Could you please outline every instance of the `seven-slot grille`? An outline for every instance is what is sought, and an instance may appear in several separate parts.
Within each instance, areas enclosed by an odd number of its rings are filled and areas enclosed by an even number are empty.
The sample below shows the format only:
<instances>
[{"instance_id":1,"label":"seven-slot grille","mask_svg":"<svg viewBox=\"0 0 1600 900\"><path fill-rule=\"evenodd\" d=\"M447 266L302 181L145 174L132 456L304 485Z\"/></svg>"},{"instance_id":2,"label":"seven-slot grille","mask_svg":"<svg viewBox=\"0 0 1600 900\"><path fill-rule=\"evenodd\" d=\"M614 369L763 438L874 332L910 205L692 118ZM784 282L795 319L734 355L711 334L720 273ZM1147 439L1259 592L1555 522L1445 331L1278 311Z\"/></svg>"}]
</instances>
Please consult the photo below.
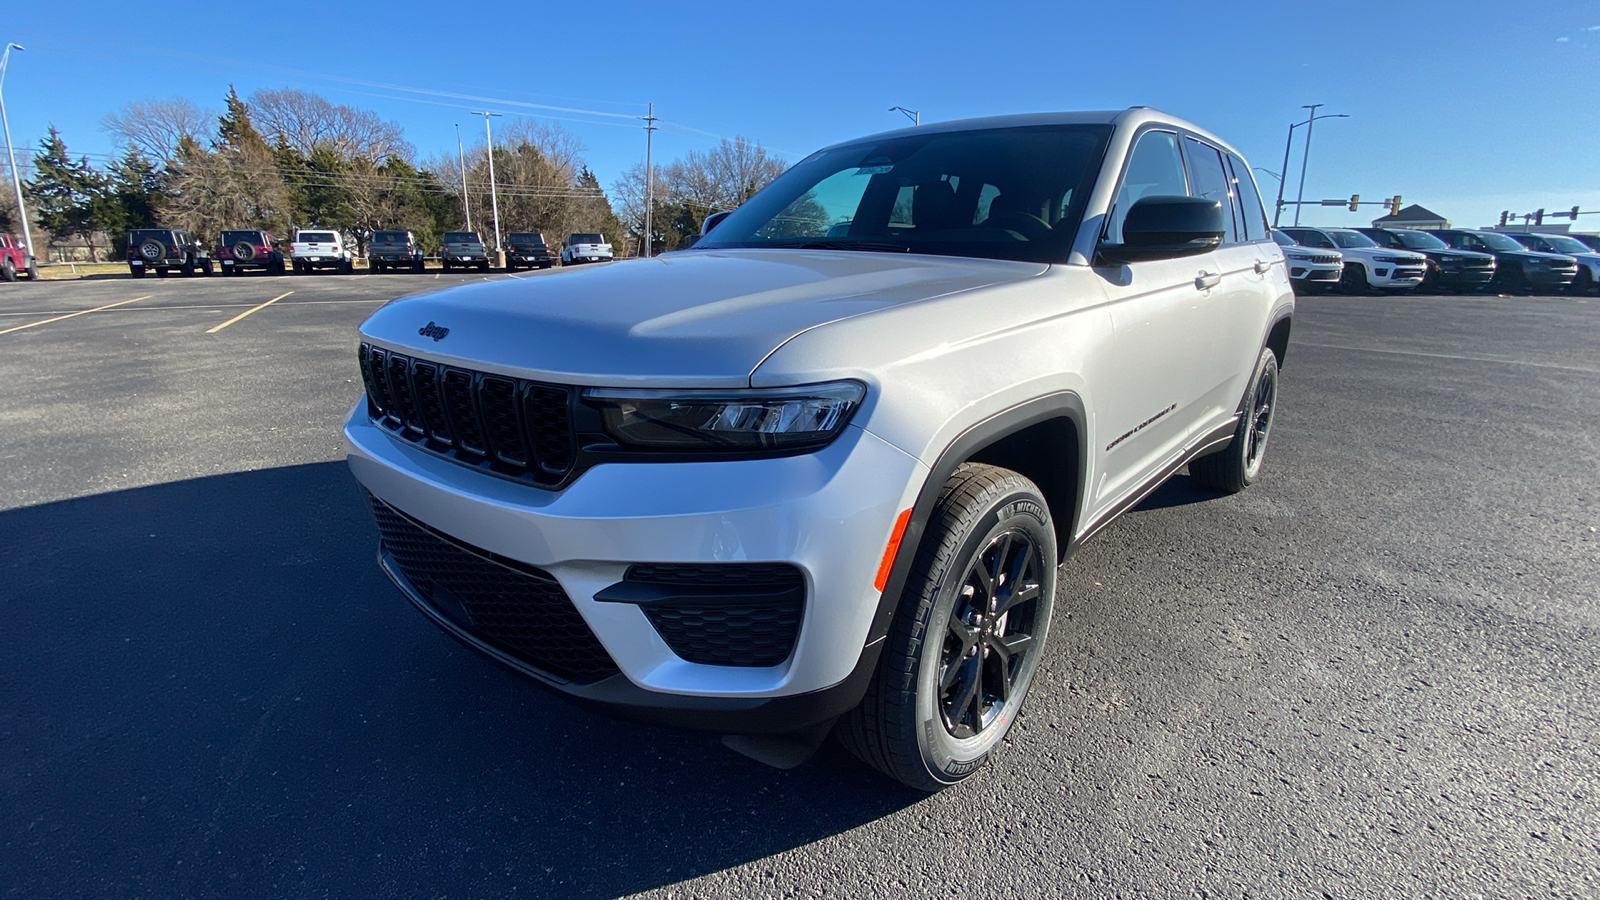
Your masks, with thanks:
<instances>
[{"instance_id":1,"label":"seven-slot grille","mask_svg":"<svg viewBox=\"0 0 1600 900\"><path fill-rule=\"evenodd\" d=\"M1340 262L1342 258L1340 255L1330 254L1318 254L1310 256L1310 262L1317 264L1331 264Z\"/></svg>"},{"instance_id":2,"label":"seven-slot grille","mask_svg":"<svg viewBox=\"0 0 1600 900\"><path fill-rule=\"evenodd\" d=\"M361 343L359 353L371 419L393 433L458 462L548 486L560 484L573 470L576 443L570 413L573 392L567 387L449 366Z\"/></svg>"},{"instance_id":3,"label":"seven-slot grille","mask_svg":"<svg viewBox=\"0 0 1600 900\"><path fill-rule=\"evenodd\" d=\"M372 496L368 495L382 538L382 546L411 585L439 611L481 638L548 673L584 684L618 674L616 665L576 609L558 581L541 569L517 563L443 536Z\"/></svg>"}]
</instances>

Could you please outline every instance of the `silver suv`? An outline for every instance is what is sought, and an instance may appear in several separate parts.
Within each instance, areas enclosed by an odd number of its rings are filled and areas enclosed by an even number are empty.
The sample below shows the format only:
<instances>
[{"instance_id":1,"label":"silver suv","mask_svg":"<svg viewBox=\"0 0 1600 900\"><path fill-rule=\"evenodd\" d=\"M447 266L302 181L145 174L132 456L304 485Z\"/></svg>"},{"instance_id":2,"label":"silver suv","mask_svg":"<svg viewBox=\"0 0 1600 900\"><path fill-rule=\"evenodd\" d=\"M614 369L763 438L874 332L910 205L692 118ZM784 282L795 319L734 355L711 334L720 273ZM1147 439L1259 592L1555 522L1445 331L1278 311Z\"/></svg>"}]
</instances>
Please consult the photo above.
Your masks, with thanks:
<instances>
[{"instance_id":1,"label":"silver suv","mask_svg":"<svg viewBox=\"0 0 1600 900\"><path fill-rule=\"evenodd\" d=\"M1119 112L1029 115L925 125L832 146L797 164L724 220L692 250L549 278L476 284L389 303L361 325L360 365L368 391L345 422L349 462L379 521L382 568L425 616L466 645L575 699L636 718L807 743L833 732L861 759L907 784L931 791L964 779L983 763L1015 722L1041 660L1058 603L1058 567L1074 549L1186 465L1196 483L1235 492L1257 480L1274 417L1294 301L1281 250L1271 237L1248 165L1221 139L1169 115L1142 108Z\"/></svg>"}]
</instances>

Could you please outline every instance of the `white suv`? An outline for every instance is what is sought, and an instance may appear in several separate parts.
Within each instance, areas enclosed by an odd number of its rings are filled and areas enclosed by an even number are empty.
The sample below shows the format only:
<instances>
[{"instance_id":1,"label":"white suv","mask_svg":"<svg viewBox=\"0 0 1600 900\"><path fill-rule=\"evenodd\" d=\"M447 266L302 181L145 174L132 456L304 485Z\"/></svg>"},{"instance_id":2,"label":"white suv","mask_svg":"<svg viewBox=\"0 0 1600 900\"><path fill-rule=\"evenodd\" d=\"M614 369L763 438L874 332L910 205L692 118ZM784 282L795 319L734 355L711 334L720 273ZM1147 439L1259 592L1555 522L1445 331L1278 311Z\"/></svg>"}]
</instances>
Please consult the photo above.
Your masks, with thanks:
<instances>
[{"instance_id":1,"label":"white suv","mask_svg":"<svg viewBox=\"0 0 1600 900\"><path fill-rule=\"evenodd\" d=\"M317 269L325 268L348 274L353 271L354 254L341 234L336 231L321 229L296 229L291 246L291 263L294 274L308 274Z\"/></svg>"},{"instance_id":2,"label":"white suv","mask_svg":"<svg viewBox=\"0 0 1600 900\"><path fill-rule=\"evenodd\" d=\"M1285 227L1281 230L1305 247L1337 251L1343 255L1343 273L1339 281L1340 289L1348 293L1365 293L1371 290L1399 291L1413 289L1422 283L1427 271L1427 257L1420 253L1383 247L1369 237L1353 229L1334 228Z\"/></svg>"},{"instance_id":3,"label":"white suv","mask_svg":"<svg viewBox=\"0 0 1600 900\"><path fill-rule=\"evenodd\" d=\"M695 249L555 278L482 283L388 303L361 326L360 364L368 392L345 422L349 462L381 526L380 565L425 616L466 645L569 696L627 716L742 734L781 734L816 742L831 729L862 759L905 783L932 791L977 770L1014 722L1038 665L1058 602L1057 569L1068 553L1185 466L1198 484L1231 493L1256 480L1274 417L1294 298L1246 162L1219 138L1150 108L1120 112L1027 115L926 125L832 146L797 164L720 223Z\"/></svg>"}]
</instances>

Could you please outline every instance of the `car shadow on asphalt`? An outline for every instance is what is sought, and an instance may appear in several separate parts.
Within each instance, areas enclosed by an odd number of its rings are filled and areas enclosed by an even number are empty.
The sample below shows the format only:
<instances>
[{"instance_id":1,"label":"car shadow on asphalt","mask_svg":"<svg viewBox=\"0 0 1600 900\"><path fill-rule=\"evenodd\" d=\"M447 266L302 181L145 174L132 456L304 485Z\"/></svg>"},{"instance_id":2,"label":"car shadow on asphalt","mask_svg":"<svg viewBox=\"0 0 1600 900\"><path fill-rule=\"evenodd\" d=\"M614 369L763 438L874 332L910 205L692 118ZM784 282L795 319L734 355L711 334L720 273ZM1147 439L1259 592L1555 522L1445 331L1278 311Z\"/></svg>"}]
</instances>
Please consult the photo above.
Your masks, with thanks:
<instances>
[{"instance_id":1,"label":"car shadow on asphalt","mask_svg":"<svg viewBox=\"0 0 1600 900\"><path fill-rule=\"evenodd\" d=\"M1134 507L1134 511L1148 511L1183 506L1215 500L1225 495L1221 492L1200 486L1192 477L1186 474L1179 474L1170 478Z\"/></svg>"},{"instance_id":2,"label":"car shadow on asphalt","mask_svg":"<svg viewBox=\"0 0 1600 900\"><path fill-rule=\"evenodd\" d=\"M618 722L591 714L465 650L423 620L375 567L376 530L342 461L198 478L0 512L0 651L9 662L0 689L0 787L13 828L0 850L9 890L25 894L288 895L410 895L610 897L667 885L763 858L860 826L923 799L862 767L832 746L796 770L773 770L727 751L716 736Z\"/></svg>"}]
</instances>

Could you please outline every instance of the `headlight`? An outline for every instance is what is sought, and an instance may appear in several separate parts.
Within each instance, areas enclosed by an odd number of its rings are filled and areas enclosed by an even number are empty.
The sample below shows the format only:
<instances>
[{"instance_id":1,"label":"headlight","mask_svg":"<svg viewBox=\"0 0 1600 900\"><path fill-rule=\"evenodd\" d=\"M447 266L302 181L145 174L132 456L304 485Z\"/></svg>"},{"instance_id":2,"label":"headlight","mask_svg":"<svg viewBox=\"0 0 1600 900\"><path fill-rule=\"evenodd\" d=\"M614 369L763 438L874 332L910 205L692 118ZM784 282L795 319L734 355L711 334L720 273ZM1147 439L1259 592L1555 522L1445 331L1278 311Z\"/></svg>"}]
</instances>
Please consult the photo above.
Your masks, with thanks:
<instances>
[{"instance_id":1,"label":"headlight","mask_svg":"<svg viewBox=\"0 0 1600 900\"><path fill-rule=\"evenodd\" d=\"M852 380L788 388L739 390L634 391L625 389L591 388L583 392L584 401L601 412L606 433L621 445L642 449L688 452L744 452L805 450L824 446L839 434L863 399L866 387Z\"/></svg>"},{"instance_id":2,"label":"headlight","mask_svg":"<svg viewBox=\"0 0 1600 900\"><path fill-rule=\"evenodd\" d=\"M1311 255L1296 253L1286 253L1285 255L1287 259L1305 262L1310 262L1314 259Z\"/></svg>"}]
</instances>

